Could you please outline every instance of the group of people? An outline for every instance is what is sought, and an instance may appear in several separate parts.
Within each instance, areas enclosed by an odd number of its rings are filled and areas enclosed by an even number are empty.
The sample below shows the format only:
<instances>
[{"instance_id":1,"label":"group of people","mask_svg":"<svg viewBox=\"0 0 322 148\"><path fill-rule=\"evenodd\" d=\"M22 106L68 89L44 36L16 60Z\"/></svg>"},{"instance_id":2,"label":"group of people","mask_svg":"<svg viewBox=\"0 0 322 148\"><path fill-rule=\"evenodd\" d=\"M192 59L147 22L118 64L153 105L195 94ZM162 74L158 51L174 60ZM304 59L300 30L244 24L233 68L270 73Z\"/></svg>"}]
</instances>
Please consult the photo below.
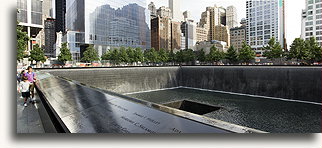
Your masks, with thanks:
<instances>
[{"instance_id":1,"label":"group of people","mask_svg":"<svg viewBox=\"0 0 322 148\"><path fill-rule=\"evenodd\" d=\"M22 96L24 100L24 106L26 107L28 106L27 103L29 98L29 103L36 103L36 101L34 97L35 82L37 79L36 80L36 75L33 71L32 67L30 65L26 70L22 70L20 74L17 75L17 80L19 84L18 88L18 92L21 93Z\"/></svg>"}]
</instances>

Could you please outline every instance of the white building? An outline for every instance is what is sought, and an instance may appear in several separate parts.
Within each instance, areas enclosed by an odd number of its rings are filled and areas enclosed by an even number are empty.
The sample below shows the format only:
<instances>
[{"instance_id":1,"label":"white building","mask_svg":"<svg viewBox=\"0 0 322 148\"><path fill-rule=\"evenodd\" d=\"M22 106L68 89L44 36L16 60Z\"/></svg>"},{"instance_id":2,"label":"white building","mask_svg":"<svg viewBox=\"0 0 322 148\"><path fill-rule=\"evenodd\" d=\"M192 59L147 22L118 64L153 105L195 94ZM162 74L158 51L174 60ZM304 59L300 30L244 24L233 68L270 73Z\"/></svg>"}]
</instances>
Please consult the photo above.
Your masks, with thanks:
<instances>
[{"instance_id":1,"label":"white building","mask_svg":"<svg viewBox=\"0 0 322 148\"><path fill-rule=\"evenodd\" d=\"M276 41L281 44L282 48L286 47L285 34L284 13L284 0L247 0L246 5L247 24L246 25L246 40L249 45L255 50L258 56L262 55L264 51L261 49L265 46L267 46L267 44L272 37L275 37Z\"/></svg>"},{"instance_id":2,"label":"white building","mask_svg":"<svg viewBox=\"0 0 322 148\"><path fill-rule=\"evenodd\" d=\"M63 42L62 43L63 36L62 32L57 32L56 35L56 45L55 43L56 57L58 57L60 55L61 51L62 50L60 50L62 46L61 46Z\"/></svg>"},{"instance_id":3,"label":"white building","mask_svg":"<svg viewBox=\"0 0 322 148\"><path fill-rule=\"evenodd\" d=\"M171 9L172 15L172 19L177 22L181 22L183 19L183 14L180 9L180 0L169 0L169 8Z\"/></svg>"},{"instance_id":4,"label":"white building","mask_svg":"<svg viewBox=\"0 0 322 148\"><path fill-rule=\"evenodd\" d=\"M311 37L315 37L318 43L322 46L322 0L306 0L306 6L305 10L302 11L302 31L301 38L306 40L310 38Z\"/></svg>"},{"instance_id":5,"label":"white building","mask_svg":"<svg viewBox=\"0 0 322 148\"><path fill-rule=\"evenodd\" d=\"M201 51L203 49L206 54L209 54L210 53L210 49L214 46L215 47L220 51L223 52L227 52L228 48L228 47L227 43L222 41L213 40L211 41L207 41L199 42L197 43L195 48L197 52L198 51Z\"/></svg>"},{"instance_id":6,"label":"white building","mask_svg":"<svg viewBox=\"0 0 322 148\"><path fill-rule=\"evenodd\" d=\"M238 21L237 15L237 11L236 7L232 6L228 6L230 7L227 7L226 12L226 25L230 28L228 29L238 27L238 23L237 19Z\"/></svg>"}]
</instances>

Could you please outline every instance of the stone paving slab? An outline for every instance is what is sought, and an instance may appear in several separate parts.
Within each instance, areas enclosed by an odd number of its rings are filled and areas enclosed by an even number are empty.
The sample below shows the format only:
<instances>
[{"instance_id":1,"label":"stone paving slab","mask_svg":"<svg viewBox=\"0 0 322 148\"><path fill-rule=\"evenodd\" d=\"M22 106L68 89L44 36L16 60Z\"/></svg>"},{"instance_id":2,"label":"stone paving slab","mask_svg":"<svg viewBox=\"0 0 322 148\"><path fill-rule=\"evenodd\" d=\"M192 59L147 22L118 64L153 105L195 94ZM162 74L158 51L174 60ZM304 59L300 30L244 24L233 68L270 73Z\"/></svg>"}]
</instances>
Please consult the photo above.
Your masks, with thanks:
<instances>
[{"instance_id":1,"label":"stone paving slab","mask_svg":"<svg viewBox=\"0 0 322 148\"><path fill-rule=\"evenodd\" d=\"M21 97L21 93L17 93L16 101L17 103L17 132L18 134L33 133L45 133L39 114L38 109L38 103L35 104L32 104L28 102L28 106L26 107L23 106L24 101ZM37 101L38 102L40 102L39 97L36 92L35 97Z\"/></svg>"}]
</instances>

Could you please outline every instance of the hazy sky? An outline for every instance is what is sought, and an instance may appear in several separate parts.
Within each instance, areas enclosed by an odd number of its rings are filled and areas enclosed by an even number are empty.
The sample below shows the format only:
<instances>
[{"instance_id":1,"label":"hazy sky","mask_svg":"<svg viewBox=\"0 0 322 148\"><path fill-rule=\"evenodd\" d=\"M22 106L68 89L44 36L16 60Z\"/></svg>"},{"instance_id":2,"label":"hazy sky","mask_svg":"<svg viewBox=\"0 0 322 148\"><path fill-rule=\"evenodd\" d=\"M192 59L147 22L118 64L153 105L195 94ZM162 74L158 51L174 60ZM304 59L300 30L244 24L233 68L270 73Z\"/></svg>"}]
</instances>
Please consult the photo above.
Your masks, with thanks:
<instances>
[{"instance_id":1,"label":"hazy sky","mask_svg":"<svg viewBox=\"0 0 322 148\"><path fill-rule=\"evenodd\" d=\"M200 18L202 12L206 10L206 7L210 6L214 6L214 5L226 7L232 5L236 7L237 9L238 16L238 20L239 22L242 18L246 18L246 0L181 0L181 11L186 11L186 10L190 11L192 16L195 21L199 22ZM295 38L300 37L301 33L301 12L305 7L305 0L285 0L286 18L286 34L288 45L289 46ZM161 6L168 6L168 0L147 0L148 4L151 2L154 2L157 8Z\"/></svg>"}]
</instances>

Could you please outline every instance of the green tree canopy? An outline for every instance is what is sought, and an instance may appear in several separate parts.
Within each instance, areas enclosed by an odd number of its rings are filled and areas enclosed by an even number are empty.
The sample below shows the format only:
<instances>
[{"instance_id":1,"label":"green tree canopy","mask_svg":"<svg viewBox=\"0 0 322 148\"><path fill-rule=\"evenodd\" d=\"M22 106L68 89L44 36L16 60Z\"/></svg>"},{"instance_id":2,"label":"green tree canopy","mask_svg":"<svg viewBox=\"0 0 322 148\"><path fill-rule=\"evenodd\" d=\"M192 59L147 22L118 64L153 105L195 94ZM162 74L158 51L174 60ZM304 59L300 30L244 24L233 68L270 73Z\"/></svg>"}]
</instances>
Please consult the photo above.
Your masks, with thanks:
<instances>
[{"instance_id":1,"label":"green tree canopy","mask_svg":"<svg viewBox=\"0 0 322 148\"><path fill-rule=\"evenodd\" d=\"M129 47L128 47L126 51L126 52L128 56L128 62L130 63L134 63L135 61L135 52L133 48Z\"/></svg>"},{"instance_id":2,"label":"green tree canopy","mask_svg":"<svg viewBox=\"0 0 322 148\"><path fill-rule=\"evenodd\" d=\"M197 60L201 62L205 62L206 60L206 55L204 49L202 48L201 50L197 52Z\"/></svg>"},{"instance_id":3,"label":"green tree canopy","mask_svg":"<svg viewBox=\"0 0 322 148\"><path fill-rule=\"evenodd\" d=\"M310 52L308 48L305 47L307 46L304 40L300 38L296 38L293 42L290 47L290 50L288 56L289 59L306 60L310 59Z\"/></svg>"},{"instance_id":4,"label":"green tree canopy","mask_svg":"<svg viewBox=\"0 0 322 148\"><path fill-rule=\"evenodd\" d=\"M40 48L38 44L37 44L33 46L33 50L30 51L30 53L29 60L32 61L36 61L37 63L41 61L41 62L45 62L46 60L44 53L44 50L41 48Z\"/></svg>"},{"instance_id":5,"label":"green tree canopy","mask_svg":"<svg viewBox=\"0 0 322 148\"><path fill-rule=\"evenodd\" d=\"M255 58L255 52L252 50L250 46L245 43L247 42L244 42L242 48L239 52L238 56L238 60L239 60L245 63L248 63Z\"/></svg>"},{"instance_id":6,"label":"green tree canopy","mask_svg":"<svg viewBox=\"0 0 322 148\"><path fill-rule=\"evenodd\" d=\"M69 49L68 48L67 43L62 43L60 51L61 52L58 57L58 61L60 61L64 63L67 61L72 61L72 55Z\"/></svg>"},{"instance_id":7,"label":"green tree canopy","mask_svg":"<svg viewBox=\"0 0 322 148\"><path fill-rule=\"evenodd\" d=\"M195 59L195 54L193 50L191 49L185 49L183 52L184 62L193 62Z\"/></svg>"},{"instance_id":8,"label":"green tree canopy","mask_svg":"<svg viewBox=\"0 0 322 148\"><path fill-rule=\"evenodd\" d=\"M111 56L112 52L111 50L107 50L101 57L102 60L111 60Z\"/></svg>"},{"instance_id":9,"label":"green tree canopy","mask_svg":"<svg viewBox=\"0 0 322 148\"><path fill-rule=\"evenodd\" d=\"M141 48L135 48L134 53L134 62L143 62L144 58L144 56Z\"/></svg>"},{"instance_id":10,"label":"green tree canopy","mask_svg":"<svg viewBox=\"0 0 322 148\"><path fill-rule=\"evenodd\" d=\"M111 51L109 60L110 60L115 64L119 64L121 62L120 58L119 54L120 56L120 54L119 50L115 48L116 49L114 49Z\"/></svg>"},{"instance_id":11,"label":"green tree canopy","mask_svg":"<svg viewBox=\"0 0 322 148\"><path fill-rule=\"evenodd\" d=\"M168 52L168 62L175 62L175 58L176 58L175 54L173 50L172 50Z\"/></svg>"},{"instance_id":12,"label":"green tree canopy","mask_svg":"<svg viewBox=\"0 0 322 148\"><path fill-rule=\"evenodd\" d=\"M22 27L18 25L17 25L17 29L16 27L17 33L17 61L21 60L22 59L26 56L25 52L27 48L28 44L29 38L27 34L27 33L22 31ZM18 24L18 22L16 23Z\"/></svg>"},{"instance_id":13,"label":"green tree canopy","mask_svg":"<svg viewBox=\"0 0 322 148\"><path fill-rule=\"evenodd\" d=\"M87 50L85 51L81 60L84 62L92 62L101 60L99 58L99 56L93 45L91 45L85 49Z\"/></svg>"},{"instance_id":14,"label":"green tree canopy","mask_svg":"<svg viewBox=\"0 0 322 148\"><path fill-rule=\"evenodd\" d=\"M235 46L230 46L229 49L228 48L226 55L225 53L226 59L228 59L230 62L235 63L238 61L238 55L237 50L233 47Z\"/></svg>"},{"instance_id":15,"label":"green tree canopy","mask_svg":"<svg viewBox=\"0 0 322 148\"><path fill-rule=\"evenodd\" d=\"M310 53L309 56L310 56L309 58L310 62L321 62L321 58L322 52L321 52L322 50L315 38L316 37L311 37L310 39L306 41L306 47Z\"/></svg>"},{"instance_id":16,"label":"green tree canopy","mask_svg":"<svg viewBox=\"0 0 322 148\"><path fill-rule=\"evenodd\" d=\"M120 62L129 63L130 61L129 57L127 53L127 49L126 51L125 47L121 47L119 51L119 56Z\"/></svg>"},{"instance_id":17,"label":"green tree canopy","mask_svg":"<svg viewBox=\"0 0 322 148\"><path fill-rule=\"evenodd\" d=\"M159 57L159 61L164 63L168 61L169 57L169 56L165 49L161 48L158 52Z\"/></svg>"},{"instance_id":18,"label":"green tree canopy","mask_svg":"<svg viewBox=\"0 0 322 148\"><path fill-rule=\"evenodd\" d=\"M264 49L265 51L263 56L267 57L269 59L275 59L282 58L284 53L282 48L280 44L281 43L276 42L276 40L273 36L273 39L272 37L268 43L268 45L264 47Z\"/></svg>"},{"instance_id":19,"label":"green tree canopy","mask_svg":"<svg viewBox=\"0 0 322 148\"><path fill-rule=\"evenodd\" d=\"M145 61L148 62L155 63L159 62L159 56L157 51L153 48L149 49L151 50L146 50L144 54Z\"/></svg>"},{"instance_id":20,"label":"green tree canopy","mask_svg":"<svg viewBox=\"0 0 322 148\"><path fill-rule=\"evenodd\" d=\"M212 62L218 62L224 58L224 53L219 51L215 46L213 46L210 48L210 52L207 56L207 61Z\"/></svg>"},{"instance_id":21,"label":"green tree canopy","mask_svg":"<svg viewBox=\"0 0 322 148\"><path fill-rule=\"evenodd\" d=\"M179 63L183 63L185 61L184 56L184 51L183 50L179 50L181 51L176 52L175 57L175 61Z\"/></svg>"}]
</instances>

